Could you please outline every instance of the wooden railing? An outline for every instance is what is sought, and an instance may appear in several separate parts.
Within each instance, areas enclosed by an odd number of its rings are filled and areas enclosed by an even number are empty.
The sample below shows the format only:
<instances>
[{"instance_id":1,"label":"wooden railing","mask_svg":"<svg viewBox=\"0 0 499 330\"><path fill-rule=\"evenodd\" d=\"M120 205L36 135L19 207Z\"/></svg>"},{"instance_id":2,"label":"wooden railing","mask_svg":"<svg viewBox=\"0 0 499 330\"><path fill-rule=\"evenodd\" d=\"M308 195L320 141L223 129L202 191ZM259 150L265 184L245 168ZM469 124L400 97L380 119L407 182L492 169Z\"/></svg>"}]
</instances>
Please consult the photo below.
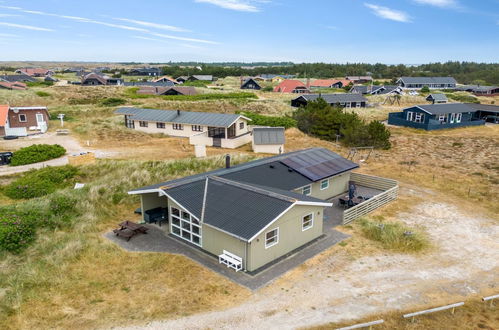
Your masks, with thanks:
<instances>
[{"instance_id":1,"label":"wooden railing","mask_svg":"<svg viewBox=\"0 0 499 330\"><path fill-rule=\"evenodd\" d=\"M359 204L344 211L343 216L343 224L347 224L396 199L398 195L398 182L394 180L390 179L356 173L351 173L350 180L361 186L369 187L375 189L382 190L384 191Z\"/></svg>"}]
</instances>

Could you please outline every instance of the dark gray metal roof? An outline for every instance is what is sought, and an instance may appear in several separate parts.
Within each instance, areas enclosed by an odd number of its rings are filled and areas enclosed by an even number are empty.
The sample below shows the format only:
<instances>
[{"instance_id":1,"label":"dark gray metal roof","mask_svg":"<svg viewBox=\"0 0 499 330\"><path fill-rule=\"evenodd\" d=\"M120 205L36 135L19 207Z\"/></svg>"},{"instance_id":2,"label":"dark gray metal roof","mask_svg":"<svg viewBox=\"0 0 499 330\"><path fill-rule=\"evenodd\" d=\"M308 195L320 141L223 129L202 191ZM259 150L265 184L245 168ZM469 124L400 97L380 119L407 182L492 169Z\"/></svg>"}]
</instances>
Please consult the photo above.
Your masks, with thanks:
<instances>
[{"instance_id":1,"label":"dark gray metal roof","mask_svg":"<svg viewBox=\"0 0 499 330\"><path fill-rule=\"evenodd\" d=\"M34 82L38 80L34 78L24 74L18 74L16 75L0 75L0 80L3 80L9 82L14 82L18 81L23 82L27 81Z\"/></svg>"},{"instance_id":2,"label":"dark gray metal roof","mask_svg":"<svg viewBox=\"0 0 499 330\"><path fill-rule=\"evenodd\" d=\"M194 112L182 111L178 114L177 110L168 110L144 109L129 107L123 107L116 110L114 114L131 115L133 120L138 120L160 122L166 122L187 124L204 125L218 127L228 127L242 116L238 114L225 114L202 112Z\"/></svg>"},{"instance_id":3,"label":"dark gray metal roof","mask_svg":"<svg viewBox=\"0 0 499 330\"><path fill-rule=\"evenodd\" d=\"M354 93L333 93L331 94L306 94L299 96L296 100L302 98L307 101L312 101L316 100L320 97L326 101L327 103L332 104L347 102L367 102L366 98L360 94Z\"/></svg>"},{"instance_id":4,"label":"dark gray metal roof","mask_svg":"<svg viewBox=\"0 0 499 330\"><path fill-rule=\"evenodd\" d=\"M193 75L189 76L192 77L198 80L207 81L211 81L213 80L213 76L211 75Z\"/></svg>"},{"instance_id":5,"label":"dark gray metal roof","mask_svg":"<svg viewBox=\"0 0 499 330\"><path fill-rule=\"evenodd\" d=\"M478 111L494 112L499 113L499 105L481 104L470 103L466 103L466 105L475 110Z\"/></svg>"},{"instance_id":6,"label":"dark gray metal roof","mask_svg":"<svg viewBox=\"0 0 499 330\"><path fill-rule=\"evenodd\" d=\"M441 104L431 104L419 105L413 106L419 108L430 114L435 115L445 114L452 113L458 113L475 112L476 110L468 105L463 103L445 103ZM409 107L408 109L413 107Z\"/></svg>"},{"instance_id":7,"label":"dark gray metal roof","mask_svg":"<svg viewBox=\"0 0 499 330\"><path fill-rule=\"evenodd\" d=\"M425 99L427 100L442 101L446 101L448 100L446 95L445 94L437 93L433 93L435 94L431 94Z\"/></svg>"},{"instance_id":8,"label":"dark gray metal roof","mask_svg":"<svg viewBox=\"0 0 499 330\"><path fill-rule=\"evenodd\" d=\"M124 82L123 85L126 86L166 86L166 87L175 85L174 83L170 81L162 82L157 82L147 81L145 82Z\"/></svg>"},{"instance_id":9,"label":"dark gray metal roof","mask_svg":"<svg viewBox=\"0 0 499 330\"><path fill-rule=\"evenodd\" d=\"M406 84L457 84L456 80L452 77L401 77L400 80L404 82Z\"/></svg>"},{"instance_id":10,"label":"dark gray metal roof","mask_svg":"<svg viewBox=\"0 0 499 330\"><path fill-rule=\"evenodd\" d=\"M254 127L253 130L253 140L254 144L259 145L281 145L285 143L285 127Z\"/></svg>"},{"instance_id":11,"label":"dark gray metal roof","mask_svg":"<svg viewBox=\"0 0 499 330\"><path fill-rule=\"evenodd\" d=\"M310 152L305 155L295 155L285 159L281 162L283 163L297 172L303 175L314 182L338 174L357 168L358 165L343 157L326 149L318 149Z\"/></svg>"}]
</instances>

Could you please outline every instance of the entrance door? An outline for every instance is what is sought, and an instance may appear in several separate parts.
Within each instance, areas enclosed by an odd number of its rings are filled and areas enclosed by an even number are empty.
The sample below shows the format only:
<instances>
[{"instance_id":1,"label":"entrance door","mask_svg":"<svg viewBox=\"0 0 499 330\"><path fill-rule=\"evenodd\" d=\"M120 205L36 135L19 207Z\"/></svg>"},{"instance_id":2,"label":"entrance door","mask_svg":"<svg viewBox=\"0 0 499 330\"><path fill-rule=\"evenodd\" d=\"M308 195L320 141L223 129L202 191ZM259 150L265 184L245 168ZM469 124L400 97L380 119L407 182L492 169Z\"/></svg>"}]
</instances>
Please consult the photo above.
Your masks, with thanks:
<instances>
[{"instance_id":1,"label":"entrance door","mask_svg":"<svg viewBox=\"0 0 499 330\"><path fill-rule=\"evenodd\" d=\"M45 124L45 120L43 114L36 114L37 125L40 126L41 124Z\"/></svg>"}]
</instances>

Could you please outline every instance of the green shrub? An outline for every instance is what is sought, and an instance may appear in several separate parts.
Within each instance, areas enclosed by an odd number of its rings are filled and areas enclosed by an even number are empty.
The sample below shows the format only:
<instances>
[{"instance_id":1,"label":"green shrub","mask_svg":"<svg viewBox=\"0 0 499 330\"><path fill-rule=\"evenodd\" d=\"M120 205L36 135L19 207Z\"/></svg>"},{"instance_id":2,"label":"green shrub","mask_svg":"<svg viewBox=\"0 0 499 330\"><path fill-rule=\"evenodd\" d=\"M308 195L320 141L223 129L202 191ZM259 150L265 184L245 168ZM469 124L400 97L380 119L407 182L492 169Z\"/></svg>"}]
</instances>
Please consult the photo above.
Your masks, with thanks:
<instances>
[{"instance_id":1,"label":"green shrub","mask_svg":"<svg viewBox=\"0 0 499 330\"><path fill-rule=\"evenodd\" d=\"M66 153L66 149L58 144L51 145L43 144L36 144L17 150L14 154L11 161L11 166L16 166L35 163L45 161L51 159L58 158Z\"/></svg>"},{"instance_id":2,"label":"green shrub","mask_svg":"<svg viewBox=\"0 0 499 330\"><path fill-rule=\"evenodd\" d=\"M69 213L73 213L75 211L76 207L77 200L72 197L60 194L61 195L54 195L50 200L49 205L49 209L52 215L59 216L65 215Z\"/></svg>"},{"instance_id":3,"label":"green shrub","mask_svg":"<svg viewBox=\"0 0 499 330\"><path fill-rule=\"evenodd\" d=\"M428 86L423 86L420 91L420 93L427 94L425 93L430 93L430 90Z\"/></svg>"},{"instance_id":4,"label":"green shrub","mask_svg":"<svg viewBox=\"0 0 499 330\"><path fill-rule=\"evenodd\" d=\"M446 96L450 99L454 100L455 101L466 103L480 103L480 101L475 96L463 94L446 93Z\"/></svg>"},{"instance_id":5,"label":"green shrub","mask_svg":"<svg viewBox=\"0 0 499 330\"><path fill-rule=\"evenodd\" d=\"M33 82L26 82L26 85L29 87L48 87L53 85L54 83L51 81L37 81Z\"/></svg>"},{"instance_id":6,"label":"green shrub","mask_svg":"<svg viewBox=\"0 0 499 330\"><path fill-rule=\"evenodd\" d=\"M3 188L3 193L10 198L15 199L28 199L47 195L55 191L60 188L67 186L70 182L69 180L73 178L78 172L77 168L69 165L58 167L46 167L42 169L28 171L20 178L12 182Z\"/></svg>"},{"instance_id":7,"label":"green shrub","mask_svg":"<svg viewBox=\"0 0 499 330\"><path fill-rule=\"evenodd\" d=\"M35 94L40 97L47 97L51 95L52 94L42 91L37 91Z\"/></svg>"},{"instance_id":8,"label":"green shrub","mask_svg":"<svg viewBox=\"0 0 499 330\"><path fill-rule=\"evenodd\" d=\"M264 88L263 86L262 91L267 92L273 92L273 89L275 89L271 86L267 86L265 87Z\"/></svg>"},{"instance_id":9,"label":"green shrub","mask_svg":"<svg viewBox=\"0 0 499 330\"><path fill-rule=\"evenodd\" d=\"M101 101L100 104L104 106L111 106L109 107L115 106L122 105L126 103L126 100L125 100L121 98L112 97L110 98L106 98Z\"/></svg>"},{"instance_id":10,"label":"green shrub","mask_svg":"<svg viewBox=\"0 0 499 330\"><path fill-rule=\"evenodd\" d=\"M253 113L249 112L243 112L242 115L251 119L250 125L255 125L265 126L278 127L286 127L284 128L296 127L297 123L295 119L289 117L281 116L283 117L273 116L267 116Z\"/></svg>"},{"instance_id":11,"label":"green shrub","mask_svg":"<svg viewBox=\"0 0 499 330\"><path fill-rule=\"evenodd\" d=\"M15 214L4 214L0 216L0 249L15 253L19 252L30 244L35 238L35 229L33 224L22 220Z\"/></svg>"},{"instance_id":12,"label":"green shrub","mask_svg":"<svg viewBox=\"0 0 499 330\"><path fill-rule=\"evenodd\" d=\"M201 87L205 87L213 82L209 81L196 80L194 81L187 81L182 84L182 86L188 86Z\"/></svg>"},{"instance_id":13,"label":"green shrub","mask_svg":"<svg viewBox=\"0 0 499 330\"><path fill-rule=\"evenodd\" d=\"M413 231L413 230L400 223L394 223L382 222L383 218L381 217L377 217L376 222L368 220L364 218L357 220L361 227L363 233L367 238L381 243L384 248L394 250L405 252L415 252L420 251L428 246L429 244L427 240L421 233Z\"/></svg>"}]
</instances>

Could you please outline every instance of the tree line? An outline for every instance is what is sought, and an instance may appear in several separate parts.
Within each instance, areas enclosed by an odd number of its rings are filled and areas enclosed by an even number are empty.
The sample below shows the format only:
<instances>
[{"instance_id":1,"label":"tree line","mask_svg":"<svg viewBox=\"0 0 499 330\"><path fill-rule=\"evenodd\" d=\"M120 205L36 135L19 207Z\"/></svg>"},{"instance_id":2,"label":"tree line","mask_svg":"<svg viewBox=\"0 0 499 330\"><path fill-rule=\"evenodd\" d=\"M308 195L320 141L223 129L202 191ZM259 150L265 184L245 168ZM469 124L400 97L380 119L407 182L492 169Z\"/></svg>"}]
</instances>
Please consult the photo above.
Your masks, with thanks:
<instances>
[{"instance_id":1,"label":"tree line","mask_svg":"<svg viewBox=\"0 0 499 330\"><path fill-rule=\"evenodd\" d=\"M374 79L391 79L403 76L453 76L459 83L468 84L482 84L499 85L499 63L456 62L434 63L415 65L411 65L397 64L399 65L356 63L339 64L317 63L307 63L248 68L249 64L239 64L242 66L235 66L236 62L229 65L222 63L216 64L199 64L200 70L192 66L186 66L173 63L162 68L163 73L174 77L197 74L207 74L222 78L229 76L255 76L261 74L290 74L295 75L299 78L322 78L343 77L351 75L372 75Z\"/></svg>"}]
</instances>

